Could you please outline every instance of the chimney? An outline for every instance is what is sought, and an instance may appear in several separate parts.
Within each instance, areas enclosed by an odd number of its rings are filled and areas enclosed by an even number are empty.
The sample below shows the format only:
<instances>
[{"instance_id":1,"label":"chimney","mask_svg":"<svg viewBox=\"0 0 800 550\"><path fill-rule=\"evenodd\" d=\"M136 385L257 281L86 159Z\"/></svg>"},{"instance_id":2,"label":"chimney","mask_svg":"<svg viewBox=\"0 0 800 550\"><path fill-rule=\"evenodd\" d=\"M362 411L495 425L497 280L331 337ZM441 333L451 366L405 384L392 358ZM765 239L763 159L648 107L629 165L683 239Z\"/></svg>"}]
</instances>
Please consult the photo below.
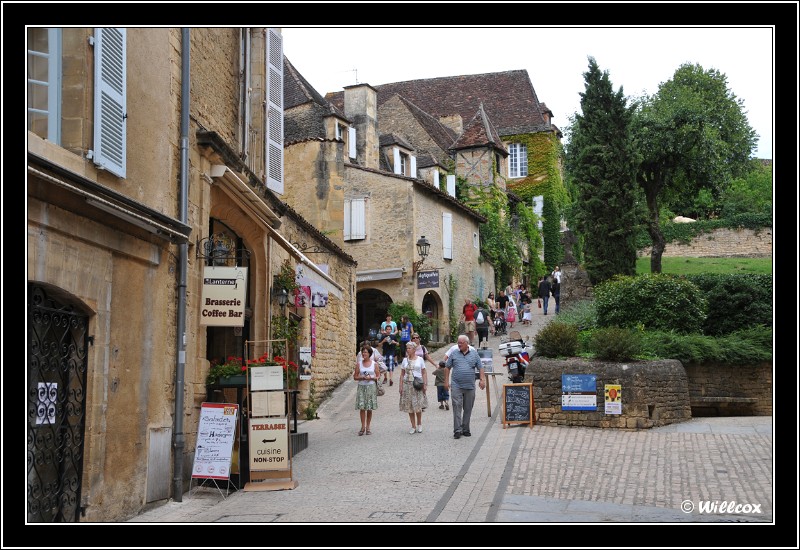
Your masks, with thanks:
<instances>
[{"instance_id":1,"label":"chimney","mask_svg":"<svg viewBox=\"0 0 800 550\"><path fill-rule=\"evenodd\" d=\"M439 117L439 122L445 126L455 131L456 135L459 136L463 133L464 129L462 116L458 114L442 116Z\"/></svg>"},{"instance_id":2,"label":"chimney","mask_svg":"<svg viewBox=\"0 0 800 550\"><path fill-rule=\"evenodd\" d=\"M344 108L345 116L350 119L356 130L356 143L357 161L362 166L373 169L379 169L379 140L377 114L377 90L368 84L358 84L344 87Z\"/></svg>"}]
</instances>

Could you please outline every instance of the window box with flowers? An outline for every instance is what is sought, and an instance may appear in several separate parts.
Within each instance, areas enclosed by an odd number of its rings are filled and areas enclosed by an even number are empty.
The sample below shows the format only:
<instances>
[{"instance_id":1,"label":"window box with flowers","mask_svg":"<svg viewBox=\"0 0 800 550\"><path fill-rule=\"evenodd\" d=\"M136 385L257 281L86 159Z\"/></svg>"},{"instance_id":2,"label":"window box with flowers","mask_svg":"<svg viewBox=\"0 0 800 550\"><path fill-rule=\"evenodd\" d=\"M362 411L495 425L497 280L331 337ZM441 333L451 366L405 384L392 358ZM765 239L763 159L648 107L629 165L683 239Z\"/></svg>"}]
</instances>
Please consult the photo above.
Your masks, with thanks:
<instances>
[{"instance_id":1,"label":"window box with flowers","mask_svg":"<svg viewBox=\"0 0 800 550\"><path fill-rule=\"evenodd\" d=\"M278 365L279 363L274 360L269 360L265 354L256 359L248 360L245 365L241 357L229 356L223 364L213 364L209 370L206 380L206 385L235 386L242 386L246 384L247 366L263 366Z\"/></svg>"},{"instance_id":2,"label":"window box with flowers","mask_svg":"<svg viewBox=\"0 0 800 550\"><path fill-rule=\"evenodd\" d=\"M273 359L275 363L281 366L284 372L284 379L287 384L287 389L297 389L298 385L299 373L298 366L294 361L288 360L280 356L275 356Z\"/></svg>"}]
</instances>

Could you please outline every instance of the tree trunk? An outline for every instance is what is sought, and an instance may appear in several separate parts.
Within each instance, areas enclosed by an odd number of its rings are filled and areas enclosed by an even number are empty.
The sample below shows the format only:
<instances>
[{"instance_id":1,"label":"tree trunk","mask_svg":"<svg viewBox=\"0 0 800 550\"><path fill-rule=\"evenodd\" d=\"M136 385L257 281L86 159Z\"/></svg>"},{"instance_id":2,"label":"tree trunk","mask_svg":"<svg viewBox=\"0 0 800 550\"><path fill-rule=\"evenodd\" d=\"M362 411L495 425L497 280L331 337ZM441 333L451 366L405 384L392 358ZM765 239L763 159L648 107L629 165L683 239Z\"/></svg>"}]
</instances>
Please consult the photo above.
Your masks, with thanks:
<instances>
[{"instance_id":1,"label":"tree trunk","mask_svg":"<svg viewBox=\"0 0 800 550\"><path fill-rule=\"evenodd\" d=\"M657 201L657 196L660 186L652 185L644 189L650 217L650 219L647 225L647 230L652 242L651 257L651 273L662 273L661 259L666 245L665 239L660 229L659 220L659 211Z\"/></svg>"}]
</instances>

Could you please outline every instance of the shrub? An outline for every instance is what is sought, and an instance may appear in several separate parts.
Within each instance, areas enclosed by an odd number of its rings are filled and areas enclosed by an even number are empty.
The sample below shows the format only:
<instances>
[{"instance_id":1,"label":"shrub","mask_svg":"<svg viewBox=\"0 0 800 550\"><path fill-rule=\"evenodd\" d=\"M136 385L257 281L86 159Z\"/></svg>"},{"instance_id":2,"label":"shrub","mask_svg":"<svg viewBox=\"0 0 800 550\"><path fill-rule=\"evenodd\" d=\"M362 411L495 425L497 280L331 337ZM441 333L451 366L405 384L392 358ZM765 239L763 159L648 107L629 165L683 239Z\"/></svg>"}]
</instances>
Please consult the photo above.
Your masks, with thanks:
<instances>
[{"instance_id":1,"label":"shrub","mask_svg":"<svg viewBox=\"0 0 800 550\"><path fill-rule=\"evenodd\" d=\"M708 336L698 334L682 335L669 331L646 331L643 336L643 347L647 353L656 357L676 359L686 364L718 363L732 365L743 365L772 360L772 329L768 327L756 326L721 337Z\"/></svg>"},{"instance_id":2,"label":"shrub","mask_svg":"<svg viewBox=\"0 0 800 550\"><path fill-rule=\"evenodd\" d=\"M635 329L615 327L607 327L594 330L589 341L589 349L598 360L622 361L631 360L641 352L641 333Z\"/></svg>"},{"instance_id":3,"label":"shrub","mask_svg":"<svg viewBox=\"0 0 800 550\"><path fill-rule=\"evenodd\" d=\"M687 276L687 279L700 288L707 300L709 310L701 332L708 335L725 335L757 325L772 327L773 306L772 275L763 274L733 273L735 274L708 274Z\"/></svg>"},{"instance_id":4,"label":"shrub","mask_svg":"<svg viewBox=\"0 0 800 550\"><path fill-rule=\"evenodd\" d=\"M431 326L430 319L423 313L416 312L413 305L408 302L396 302L389 305L388 312L399 326L403 315L407 315L413 326L413 330L419 334L421 343L426 344L429 342L431 335Z\"/></svg>"},{"instance_id":5,"label":"shrub","mask_svg":"<svg viewBox=\"0 0 800 550\"><path fill-rule=\"evenodd\" d=\"M546 357L570 357L575 356L578 345L578 328L574 325L565 323L558 321L554 321L549 323L540 330L534 338L535 350L536 354Z\"/></svg>"},{"instance_id":6,"label":"shrub","mask_svg":"<svg viewBox=\"0 0 800 550\"><path fill-rule=\"evenodd\" d=\"M699 288L684 277L664 274L646 274L635 276L617 276L595 287L595 304L599 326L604 327L614 326L632 328L639 324L649 330L674 330L681 333L699 333L706 319L707 302Z\"/></svg>"},{"instance_id":7,"label":"shrub","mask_svg":"<svg viewBox=\"0 0 800 550\"><path fill-rule=\"evenodd\" d=\"M593 300L585 299L565 307L562 307L559 313L559 321L577 326L579 331L585 331L590 330L598 326L597 317L597 311Z\"/></svg>"}]
</instances>

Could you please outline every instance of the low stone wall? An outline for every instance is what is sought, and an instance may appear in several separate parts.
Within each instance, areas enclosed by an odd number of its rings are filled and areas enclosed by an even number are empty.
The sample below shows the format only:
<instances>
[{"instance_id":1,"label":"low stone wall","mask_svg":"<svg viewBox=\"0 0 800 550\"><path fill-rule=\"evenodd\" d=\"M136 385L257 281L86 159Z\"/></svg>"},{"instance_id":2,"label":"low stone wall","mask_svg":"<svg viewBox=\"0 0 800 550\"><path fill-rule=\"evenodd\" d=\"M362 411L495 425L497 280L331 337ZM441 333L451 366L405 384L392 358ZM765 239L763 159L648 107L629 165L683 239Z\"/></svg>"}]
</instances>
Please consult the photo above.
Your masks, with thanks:
<instances>
[{"instance_id":1,"label":"low stone wall","mask_svg":"<svg viewBox=\"0 0 800 550\"><path fill-rule=\"evenodd\" d=\"M773 415L772 396L773 392L772 363L762 363L754 365L722 365L718 364L686 365L690 402L693 416L769 416Z\"/></svg>"},{"instance_id":2,"label":"low stone wall","mask_svg":"<svg viewBox=\"0 0 800 550\"><path fill-rule=\"evenodd\" d=\"M536 357L532 362L525 375L525 382L533 382L536 423L567 426L587 426L603 428L644 429L691 420L689 386L686 371L680 361L674 360L646 361L619 363L593 361L577 358L558 360ZM597 376L597 411L562 411L561 405L562 389L562 374L593 374ZM621 384L622 415L605 415L605 384Z\"/></svg>"},{"instance_id":3,"label":"low stone wall","mask_svg":"<svg viewBox=\"0 0 800 550\"><path fill-rule=\"evenodd\" d=\"M709 233L700 235L694 238L688 245L676 243L667 243L662 256L674 257L771 257L773 253L773 237L771 228L764 228L757 231L750 229L741 229L719 228ZM637 251L638 256L649 256L651 251L650 247Z\"/></svg>"}]
</instances>

